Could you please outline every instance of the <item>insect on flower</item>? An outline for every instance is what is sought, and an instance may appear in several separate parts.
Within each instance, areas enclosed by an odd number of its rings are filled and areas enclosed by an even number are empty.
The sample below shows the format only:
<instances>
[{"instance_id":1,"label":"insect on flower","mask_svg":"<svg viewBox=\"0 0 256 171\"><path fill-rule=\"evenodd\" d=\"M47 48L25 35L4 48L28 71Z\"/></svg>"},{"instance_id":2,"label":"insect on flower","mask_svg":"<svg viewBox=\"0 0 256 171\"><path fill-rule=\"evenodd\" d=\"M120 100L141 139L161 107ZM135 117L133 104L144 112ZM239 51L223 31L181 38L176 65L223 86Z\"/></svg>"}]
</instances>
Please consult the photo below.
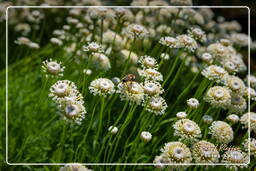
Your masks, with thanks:
<instances>
[{"instance_id":1,"label":"insect on flower","mask_svg":"<svg viewBox=\"0 0 256 171\"><path fill-rule=\"evenodd\" d=\"M126 75L123 79L122 77L122 80L123 83L134 81L135 81L136 78L135 75L131 74Z\"/></svg>"}]
</instances>

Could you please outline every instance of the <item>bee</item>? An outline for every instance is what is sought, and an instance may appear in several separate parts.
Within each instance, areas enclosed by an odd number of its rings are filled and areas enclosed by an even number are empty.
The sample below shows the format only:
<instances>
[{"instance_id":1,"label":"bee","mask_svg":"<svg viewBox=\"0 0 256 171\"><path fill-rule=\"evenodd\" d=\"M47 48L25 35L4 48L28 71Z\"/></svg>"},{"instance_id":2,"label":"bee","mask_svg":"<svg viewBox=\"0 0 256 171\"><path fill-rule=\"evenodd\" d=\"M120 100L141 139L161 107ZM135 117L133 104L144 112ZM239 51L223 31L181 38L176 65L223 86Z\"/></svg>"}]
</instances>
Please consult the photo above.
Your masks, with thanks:
<instances>
[{"instance_id":1,"label":"bee","mask_svg":"<svg viewBox=\"0 0 256 171\"><path fill-rule=\"evenodd\" d=\"M122 81L123 83L135 81L135 75L131 74L126 75L123 79L122 77Z\"/></svg>"}]
</instances>

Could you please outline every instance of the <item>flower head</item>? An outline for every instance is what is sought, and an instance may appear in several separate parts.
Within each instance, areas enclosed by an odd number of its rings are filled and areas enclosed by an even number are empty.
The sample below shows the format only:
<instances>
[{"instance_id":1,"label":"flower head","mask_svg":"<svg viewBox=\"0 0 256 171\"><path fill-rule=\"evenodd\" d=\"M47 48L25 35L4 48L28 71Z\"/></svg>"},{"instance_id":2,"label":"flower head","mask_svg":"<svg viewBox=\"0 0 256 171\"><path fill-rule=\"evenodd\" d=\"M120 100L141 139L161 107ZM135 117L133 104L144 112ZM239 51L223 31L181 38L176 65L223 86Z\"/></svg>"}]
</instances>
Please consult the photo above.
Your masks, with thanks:
<instances>
[{"instance_id":1,"label":"flower head","mask_svg":"<svg viewBox=\"0 0 256 171\"><path fill-rule=\"evenodd\" d=\"M158 96L164 92L163 87L162 89L161 84L155 81L149 80L145 80L147 81L144 81L142 85L144 90L144 93L149 96Z\"/></svg>"},{"instance_id":2,"label":"flower head","mask_svg":"<svg viewBox=\"0 0 256 171\"><path fill-rule=\"evenodd\" d=\"M192 153L193 157L197 163L217 163L219 160L219 156L220 158L219 152L214 144L211 143L207 141L203 140L202 140L193 145L192 149Z\"/></svg>"},{"instance_id":3,"label":"flower head","mask_svg":"<svg viewBox=\"0 0 256 171\"><path fill-rule=\"evenodd\" d=\"M239 149L230 149L227 151L221 156L222 158L221 162L227 164L247 164L249 160L249 156L244 152ZM236 170L240 167L240 168L247 167L246 165L226 165L226 167L231 169Z\"/></svg>"},{"instance_id":4,"label":"flower head","mask_svg":"<svg viewBox=\"0 0 256 171\"><path fill-rule=\"evenodd\" d=\"M208 115L204 115L202 119L204 123L209 124L210 124L214 121L213 120L212 116Z\"/></svg>"},{"instance_id":5,"label":"flower head","mask_svg":"<svg viewBox=\"0 0 256 171\"><path fill-rule=\"evenodd\" d=\"M87 113L83 104L79 103L78 101L62 100L59 106L60 111L64 118L64 120L70 121L80 125L82 121L85 117L86 112Z\"/></svg>"},{"instance_id":6,"label":"flower head","mask_svg":"<svg viewBox=\"0 0 256 171\"><path fill-rule=\"evenodd\" d=\"M100 69L106 71L110 69L111 67L110 61L108 57L105 54L101 53L93 53L92 55L92 59L93 65L95 68Z\"/></svg>"},{"instance_id":7,"label":"flower head","mask_svg":"<svg viewBox=\"0 0 256 171\"><path fill-rule=\"evenodd\" d=\"M229 106L228 107L230 111L230 112L237 113L241 113L245 111L247 107L247 105L246 101L242 96L232 93L231 96L231 102Z\"/></svg>"},{"instance_id":8,"label":"flower head","mask_svg":"<svg viewBox=\"0 0 256 171\"><path fill-rule=\"evenodd\" d=\"M49 60L43 61L43 65L42 66L43 72L45 72L47 77L63 76L63 72L65 68L65 67L60 65L62 65L61 61L59 64L57 61L54 61L50 58Z\"/></svg>"},{"instance_id":9,"label":"flower head","mask_svg":"<svg viewBox=\"0 0 256 171\"><path fill-rule=\"evenodd\" d=\"M211 54L209 53L203 53L201 56L201 58L204 62L209 63L209 64L213 62L213 58Z\"/></svg>"},{"instance_id":10,"label":"flower head","mask_svg":"<svg viewBox=\"0 0 256 171\"><path fill-rule=\"evenodd\" d=\"M213 81L220 82L224 80L222 79L226 78L224 77L228 75L228 72L224 69L223 68L216 65L211 65L207 67L201 72L202 75L210 80L215 80Z\"/></svg>"},{"instance_id":11,"label":"flower head","mask_svg":"<svg viewBox=\"0 0 256 171\"><path fill-rule=\"evenodd\" d=\"M256 113L254 112L248 112L244 114L243 114L240 119L240 122L245 130L246 129L249 127L249 123L250 125L250 131L252 131L256 133Z\"/></svg>"},{"instance_id":12,"label":"flower head","mask_svg":"<svg viewBox=\"0 0 256 171\"><path fill-rule=\"evenodd\" d=\"M201 138L201 131L199 127L194 121L187 119L182 119L177 121L176 121L173 126L174 130L174 135L180 137L180 141L192 142L196 142L198 138Z\"/></svg>"},{"instance_id":13,"label":"flower head","mask_svg":"<svg viewBox=\"0 0 256 171\"><path fill-rule=\"evenodd\" d=\"M169 47L170 48L176 48L177 47L177 43L178 43L176 38L167 36L168 37L162 37L159 42L161 44Z\"/></svg>"},{"instance_id":14,"label":"flower head","mask_svg":"<svg viewBox=\"0 0 256 171\"><path fill-rule=\"evenodd\" d=\"M147 100L149 101L146 101L144 105L145 105L147 111L154 113L157 115L161 115L164 114L167 107L167 105L165 101L162 97L158 96L159 97L151 97Z\"/></svg>"},{"instance_id":15,"label":"flower head","mask_svg":"<svg viewBox=\"0 0 256 171\"><path fill-rule=\"evenodd\" d=\"M120 82L117 87L118 87L118 89L117 91L120 95L121 100L127 100L131 103L136 102L134 103L141 104L144 100L144 90L141 84L138 83L134 81L130 81L126 82Z\"/></svg>"},{"instance_id":16,"label":"flower head","mask_svg":"<svg viewBox=\"0 0 256 171\"><path fill-rule=\"evenodd\" d=\"M188 32L190 36L194 38L195 40L199 40L201 42L205 42L206 40L206 36L204 31L201 30L203 29L197 28L191 28Z\"/></svg>"},{"instance_id":17,"label":"flower head","mask_svg":"<svg viewBox=\"0 0 256 171\"><path fill-rule=\"evenodd\" d=\"M189 163L193 160L192 159L191 153L188 147L184 144L180 142L168 142L170 143L166 143L165 146L161 149L163 157L169 162L166 162L170 164L173 163ZM171 166L174 167L180 167L178 166Z\"/></svg>"},{"instance_id":18,"label":"flower head","mask_svg":"<svg viewBox=\"0 0 256 171\"><path fill-rule=\"evenodd\" d=\"M177 47L180 48L184 48L186 50L193 52L198 48L197 42L191 37L187 35L180 35L178 36L177 37Z\"/></svg>"},{"instance_id":19,"label":"flower head","mask_svg":"<svg viewBox=\"0 0 256 171\"><path fill-rule=\"evenodd\" d=\"M256 157L256 139L254 138L248 138L250 139L245 139L245 140L242 145L243 145L244 150L247 152L250 150L250 155Z\"/></svg>"},{"instance_id":20,"label":"flower head","mask_svg":"<svg viewBox=\"0 0 256 171\"><path fill-rule=\"evenodd\" d=\"M140 63L143 68L157 68L158 66L156 59L152 57L148 56L141 56L138 61L138 63Z\"/></svg>"},{"instance_id":21,"label":"flower head","mask_svg":"<svg viewBox=\"0 0 256 171\"><path fill-rule=\"evenodd\" d=\"M179 119L183 119L187 117L187 113L185 112L178 112L176 115L177 118Z\"/></svg>"},{"instance_id":22,"label":"flower head","mask_svg":"<svg viewBox=\"0 0 256 171\"><path fill-rule=\"evenodd\" d=\"M217 108L220 107L225 109L226 108L231 105L231 97L230 92L227 88L219 86L215 86L211 88L210 88L207 92L204 98L204 100L212 105L212 106Z\"/></svg>"},{"instance_id":23,"label":"flower head","mask_svg":"<svg viewBox=\"0 0 256 171\"><path fill-rule=\"evenodd\" d=\"M238 122L239 122L240 119L238 115L234 114L230 114L232 115L227 116L227 120L230 122L234 124Z\"/></svg>"},{"instance_id":24,"label":"flower head","mask_svg":"<svg viewBox=\"0 0 256 171\"><path fill-rule=\"evenodd\" d=\"M68 80L60 80L55 83L55 84L51 86L50 91L49 97L52 97L53 100L59 103L64 100L65 102L67 99L67 98L74 101L80 101L78 102L83 103L82 95L78 92L76 85L72 82Z\"/></svg>"},{"instance_id":25,"label":"flower head","mask_svg":"<svg viewBox=\"0 0 256 171\"><path fill-rule=\"evenodd\" d=\"M108 132L109 130L111 134L116 134L118 132L118 128L114 126L110 126L108 129Z\"/></svg>"},{"instance_id":26,"label":"flower head","mask_svg":"<svg viewBox=\"0 0 256 171\"><path fill-rule=\"evenodd\" d=\"M226 86L232 90L232 92L236 93L237 94L244 95L246 90L245 84L244 83L240 78L236 76L226 75L224 79L224 82L225 86Z\"/></svg>"},{"instance_id":27,"label":"flower head","mask_svg":"<svg viewBox=\"0 0 256 171\"><path fill-rule=\"evenodd\" d=\"M199 105L199 101L198 100L194 98L191 98L187 100L187 103L188 107L193 108L191 109L196 109Z\"/></svg>"},{"instance_id":28,"label":"flower head","mask_svg":"<svg viewBox=\"0 0 256 171\"><path fill-rule=\"evenodd\" d=\"M93 53L98 52L103 52L103 49L102 48L98 43L94 42L88 42L88 45L87 46L83 46L83 50L86 51Z\"/></svg>"},{"instance_id":29,"label":"flower head","mask_svg":"<svg viewBox=\"0 0 256 171\"><path fill-rule=\"evenodd\" d=\"M211 134L213 139L215 139L217 143L221 143L226 144L231 143L229 142L233 141L234 135L232 128L230 125L223 121L214 121L211 125L209 129L210 129L209 135L210 134Z\"/></svg>"},{"instance_id":30,"label":"flower head","mask_svg":"<svg viewBox=\"0 0 256 171\"><path fill-rule=\"evenodd\" d=\"M143 77L147 80L162 81L163 81L163 75L159 72L157 70L150 68L146 68L148 69L142 69L144 70L138 69L138 71L139 75Z\"/></svg>"},{"instance_id":31,"label":"flower head","mask_svg":"<svg viewBox=\"0 0 256 171\"><path fill-rule=\"evenodd\" d=\"M89 169L86 167L78 163L73 163L75 164L69 165L68 164L62 167L61 167L59 171L94 171L90 169Z\"/></svg>"},{"instance_id":32,"label":"flower head","mask_svg":"<svg viewBox=\"0 0 256 171\"><path fill-rule=\"evenodd\" d=\"M152 139L152 134L150 132L146 131L142 131L140 136L143 141L148 142Z\"/></svg>"},{"instance_id":33,"label":"flower head","mask_svg":"<svg viewBox=\"0 0 256 171\"><path fill-rule=\"evenodd\" d=\"M133 38L143 38L148 35L149 32L147 30L144 26L137 24L131 24L127 26L126 31L129 36Z\"/></svg>"},{"instance_id":34,"label":"flower head","mask_svg":"<svg viewBox=\"0 0 256 171\"><path fill-rule=\"evenodd\" d=\"M101 95L105 97L108 95L110 95L114 93L115 93L115 86L112 81L106 78L100 78L93 80L90 84L89 88L90 92L94 95Z\"/></svg>"}]
</instances>

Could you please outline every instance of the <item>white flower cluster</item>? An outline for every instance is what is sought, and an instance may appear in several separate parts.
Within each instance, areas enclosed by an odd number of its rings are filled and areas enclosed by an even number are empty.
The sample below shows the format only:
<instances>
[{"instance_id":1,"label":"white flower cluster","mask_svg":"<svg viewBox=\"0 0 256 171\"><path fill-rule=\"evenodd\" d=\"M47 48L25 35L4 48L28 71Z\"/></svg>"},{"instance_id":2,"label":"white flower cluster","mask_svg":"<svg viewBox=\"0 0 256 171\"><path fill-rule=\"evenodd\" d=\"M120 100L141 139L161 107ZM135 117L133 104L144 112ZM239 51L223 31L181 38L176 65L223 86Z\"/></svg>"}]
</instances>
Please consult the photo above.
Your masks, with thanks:
<instances>
[{"instance_id":1,"label":"white flower cluster","mask_svg":"<svg viewBox=\"0 0 256 171\"><path fill-rule=\"evenodd\" d=\"M32 49L39 49L40 47L41 46L37 43L30 40L29 38L25 37L19 37L18 39L13 42L19 45L24 45Z\"/></svg>"},{"instance_id":2,"label":"white flower cluster","mask_svg":"<svg viewBox=\"0 0 256 171\"><path fill-rule=\"evenodd\" d=\"M68 80L60 80L55 83L55 84L51 86L50 91L49 97L53 97L52 98L58 106L60 113L64 119L65 120L76 123L80 125L83 119L85 118L86 110L83 104L84 104L83 97L79 92L76 87L74 83Z\"/></svg>"},{"instance_id":3,"label":"white flower cluster","mask_svg":"<svg viewBox=\"0 0 256 171\"><path fill-rule=\"evenodd\" d=\"M161 44L169 47L170 48L181 48L186 50L190 52L194 52L198 47L198 45L195 39L190 36L191 35L187 35L183 34L185 35L180 35L175 38L174 37L166 36L167 37L162 37L159 42Z\"/></svg>"}]
</instances>

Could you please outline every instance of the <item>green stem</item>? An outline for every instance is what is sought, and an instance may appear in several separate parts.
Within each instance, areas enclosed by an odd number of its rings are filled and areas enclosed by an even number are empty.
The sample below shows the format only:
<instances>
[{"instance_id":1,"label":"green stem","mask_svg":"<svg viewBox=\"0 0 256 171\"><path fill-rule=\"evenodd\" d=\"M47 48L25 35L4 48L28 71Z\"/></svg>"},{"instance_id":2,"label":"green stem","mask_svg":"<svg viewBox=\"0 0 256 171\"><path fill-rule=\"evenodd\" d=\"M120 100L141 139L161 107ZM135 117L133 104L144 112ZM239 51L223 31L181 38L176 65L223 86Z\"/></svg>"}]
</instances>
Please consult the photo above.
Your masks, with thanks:
<instances>
[{"instance_id":1,"label":"green stem","mask_svg":"<svg viewBox=\"0 0 256 171\"><path fill-rule=\"evenodd\" d=\"M120 129L120 130L117 135L117 137L116 135L117 141L114 148L113 153L111 149L110 150L110 154L112 155L110 159L110 161L113 161L117 148L121 139L121 136L125 129L128 125L131 120L134 113L137 107L137 105L135 104L133 104L125 120L123 125Z\"/></svg>"},{"instance_id":2,"label":"green stem","mask_svg":"<svg viewBox=\"0 0 256 171\"><path fill-rule=\"evenodd\" d=\"M180 49L176 57L175 56L175 60L166 78L162 85L163 88L173 73L179 60L179 56L181 55L181 52Z\"/></svg>"},{"instance_id":3,"label":"green stem","mask_svg":"<svg viewBox=\"0 0 256 171\"><path fill-rule=\"evenodd\" d=\"M101 21L101 37L100 42L102 45L103 37L103 30L104 22L104 18L102 18Z\"/></svg>"},{"instance_id":4,"label":"green stem","mask_svg":"<svg viewBox=\"0 0 256 171\"><path fill-rule=\"evenodd\" d=\"M103 114L105 101L104 97L101 97L101 105L100 114L99 123L98 130L96 136L96 141L98 141L99 136L102 129Z\"/></svg>"}]
</instances>

